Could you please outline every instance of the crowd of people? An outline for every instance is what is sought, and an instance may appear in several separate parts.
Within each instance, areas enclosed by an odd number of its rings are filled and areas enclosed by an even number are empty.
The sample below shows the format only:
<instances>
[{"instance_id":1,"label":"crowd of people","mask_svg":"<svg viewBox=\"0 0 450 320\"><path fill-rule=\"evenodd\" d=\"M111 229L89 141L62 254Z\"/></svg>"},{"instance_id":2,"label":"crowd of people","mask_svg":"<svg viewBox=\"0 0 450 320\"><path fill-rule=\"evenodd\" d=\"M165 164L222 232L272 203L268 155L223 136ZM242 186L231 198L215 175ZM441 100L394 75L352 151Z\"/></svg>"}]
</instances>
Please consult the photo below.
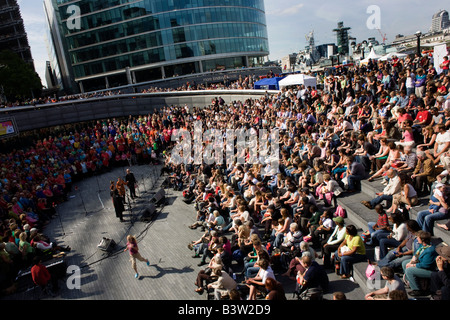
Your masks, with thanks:
<instances>
[{"instance_id":1,"label":"crowd of people","mask_svg":"<svg viewBox=\"0 0 450 320\"><path fill-rule=\"evenodd\" d=\"M282 90L276 95L265 94L261 99L225 104L217 103L185 115L184 130L194 133L194 121L201 121L205 129L244 128L255 134L264 129L279 129L280 163L274 174L268 163L233 163L193 165L190 160L178 165L168 155L165 169L174 188L182 191L186 202L194 204L196 221L189 228L203 228L203 235L188 245L201 266L208 266L198 275L196 292L203 293L204 283L217 278L213 270L234 274L238 279L221 288L229 293L237 288L246 291L248 300L269 292L264 286L266 279L274 277L274 267L286 270L283 275L297 280L299 296L321 297L328 287L325 269L334 269L343 279L352 278L352 264L369 260L366 248L378 246L381 250L379 258L382 277L388 281L386 288L365 298L388 298L391 290L394 297L415 297L430 294L435 299L448 299L448 263L437 266L437 261L448 261L448 250L432 241L435 221L442 222L435 226L448 230L448 198L447 183L450 155L449 117L450 113L450 77L447 70L439 74L425 55L420 59L407 58L388 61L371 61L367 64L340 69L325 78L323 91L301 85ZM360 234L354 224L346 225L337 212L336 199L343 193L360 192L362 179L379 180L386 186L375 198L361 202L370 209L375 209L379 217L377 221L369 222L365 232ZM408 215L411 208L420 204L419 200L429 202L429 209L419 212L417 220ZM310 267L319 256L324 262L317 267ZM279 281L275 280L278 292L277 297L283 296ZM230 266L231 261L236 261L241 271ZM205 149L215 141L202 141ZM313 270L314 280L309 279L308 270ZM393 273L405 275L400 282ZM248 160L249 149L242 156ZM303 256L309 256L311 261L305 262ZM208 265L208 258L215 265Z\"/></svg>"},{"instance_id":2,"label":"crowd of people","mask_svg":"<svg viewBox=\"0 0 450 320\"><path fill-rule=\"evenodd\" d=\"M163 155L165 159L162 175L167 173L170 185L183 193L186 202L194 205L195 222L189 227L204 229L202 235L187 245L203 268L196 278L197 293L213 288L217 299L224 296L253 299L263 296L269 299L287 299L276 270L296 283L298 297L304 299L321 299L330 287L326 269L332 269L344 279L351 278L353 263L368 260L366 247L379 245L381 274L389 282L385 290L368 295L366 299L379 298L397 299L407 297L405 288L411 287L410 296L424 295L422 279L429 279L429 291L435 299L448 299L448 250L431 242L435 220L440 220L436 226L448 230L448 211L447 180L450 161L450 77L447 70L439 74L425 55L420 59L407 58L388 61L371 61L367 64L340 68L324 76L322 90L301 85L284 89L273 95L266 92L260 98L228 103L216 97L209 106L167 106L151 115L99 121L44 131L30 146L1 155L2 170L0 174L2 237L2 286L9 284L16 269L29 265L39 249L27 229L42 230L55 213L54 204L64 201L74 181L120 166L150 163ZM279 130L279 165L270 169L270 163L251 163L195 164L190 161L180 164L174 163L170 151L177 142L171 138L180 129L193 133L195 121L201 121L203 130L214 128L223 130L244 128L257 135L260 130ZM368 231L361 234L338 213L336 199L342 194L360 192L362 179L381 179L387 188L374 199L367 199L364 204L378 213L380 219L368 225ZM430 200L428 210L419 213L417 221L405 214L424 197ZM405 275L401 281L391 274L395 271ZM213 141L203 141L202 146L205 150ZM248 159L248 147L240 157ZM336 299L342 299L342 293L335 293ZM55 244L53 250L63 250ZM386 200L390 208L382 206Z\"/></svg>"},{"instance_id":3,"label":"crowd of people","mask_svg":"<svg viewBox=\"0 0 450 320\"><path fill-rule=\"evenodd\" d=\"M39 265L43 270L42 263L56 257L62 257L71 249L67 246L62 246L46 235L45 228L58 214L56 209L59 204L68 200L68 194L74 190L74 184L83 179L107 172L116 167L130 167L134 165L156 164L161 154L170 140L172 125L167 122L167 112L119 119L96 120L88 123L49 128L4 142L0 159L1 164L0 179L0 266L0 280L2 293L8 292L14 288L14 282L19 271ZM130 197L135 198L132 172L127 171L126 177L113 181L111 188L111 196L114 202L124 203L126 192L130 192ZM121 214L118 209L115 214Z\"/></svg>"}]
</instances>

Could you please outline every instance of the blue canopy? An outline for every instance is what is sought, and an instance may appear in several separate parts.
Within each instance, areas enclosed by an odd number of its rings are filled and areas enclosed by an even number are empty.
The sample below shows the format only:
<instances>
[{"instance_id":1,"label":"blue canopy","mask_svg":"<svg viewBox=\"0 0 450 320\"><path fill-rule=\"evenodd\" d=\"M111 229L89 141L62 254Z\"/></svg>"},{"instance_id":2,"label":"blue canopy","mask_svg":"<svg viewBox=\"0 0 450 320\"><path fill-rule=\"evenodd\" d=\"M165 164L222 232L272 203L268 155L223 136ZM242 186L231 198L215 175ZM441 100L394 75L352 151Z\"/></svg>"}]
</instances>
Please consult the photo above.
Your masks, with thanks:
<instances>
[{"instance_id":1,"label":"blue canopy","mask_svg":"<svg viewBox=\"0 0 450 320\"><path fill-rule=\"evenodd\" d=\"M284 79L281 77L275 77L271 78L265 78L258 81L254 83L254 89L258 89L275 90L279 90L278 82L282 79Z\"/></svg>"}]
</instances>

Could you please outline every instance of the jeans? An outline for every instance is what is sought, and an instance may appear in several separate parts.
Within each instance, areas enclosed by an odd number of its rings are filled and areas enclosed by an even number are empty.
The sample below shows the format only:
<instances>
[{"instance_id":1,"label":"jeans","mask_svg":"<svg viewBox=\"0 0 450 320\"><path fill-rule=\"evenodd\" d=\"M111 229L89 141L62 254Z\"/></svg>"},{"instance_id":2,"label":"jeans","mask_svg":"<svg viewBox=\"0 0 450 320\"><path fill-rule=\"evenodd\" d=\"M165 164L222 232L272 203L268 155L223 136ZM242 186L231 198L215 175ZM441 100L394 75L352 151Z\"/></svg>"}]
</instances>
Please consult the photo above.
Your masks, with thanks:
<instances>
[{"instance_id":1,"label":"jeans","mask_svg":"<svg viewBox=\"0 0 450 320\"><path fill-rule=\"evenodd\" d=\"M276 231L274 228L272 231L271 237L270 239L274 248L279 248L281 245L284 239L284 233L279 233L279 234L275 236Z\"/></svg>"},{"instance_id":2,"label":"jeans","mask_svg":"<svg viewBox=\"0 0 450 320\"><path fill-rule=\"evenodd\" d=\"M391 250L384 258L378 261L378 266L381 268L387 266L385 267L390 267L394 269L394 270L401 267L404 260L405 261L410 261L412 257L412 255L405 255L397 258Z\"/></svg>"},{"instance_id":3,"label":"jeans","mask_svg":"<svg viewBox=\"0 0 450 320\"><path fill-rule=\"evenodd\" d=\"M348 178L348 189L351 190L355 189L356 187L356 183L358 183L365 177L362 175L349 175Z\"/></svg>"},{"instance_id":4,"label":"jeans","mask_svg":"<svg viewBox=\"0 0 450 320\"><path fill-rule=\"evenodd\" d=\"M419 282L420 277L421 278L430 279L431 277L432 271L430 270L414 267L412 267L406 268L406 264L411 260L406 260L402 262L402 267L405 275L406 281L407 279L412 290L421 290Z\"/></svg>"},{"instance_id":5,"label":"jeans","mask_svg":"<svg viewBox=\"0 0 450 320\"><path fill-rule=\"evenodd\" d=\"M336 251L335 254L335 258L338 258L340 261L340 274L343 275L349 275L352 269L353 264L359 262L365 261L367 260L367 256L354 253L353 255L349 255L338 257L338 251Z\"/></svg>"},{"instance_id":6,"label":"jeans","mask_svg":"<svg viewBox=\"0 0 450 320\"><path fill-rule=\"evenodd\" d=\"M406 96L408 97L412 94L415 93L415 89L416 88L412 87L413 88L407 87L407 92Z\"/></svg>"},{"instance_id":7,"label":"jeans","mask_svg":"<svg viewBox=\"0 0 450 320\"><path fill-rule=\"evenodd\" d=\"M442 213L438 211L433 213L432 213L428 210L424 210L419 212L417 218L417 222L422 229L423 230L429 232L433 235L433 231L434 221L436 220L440 220L444 219L449 215L446 213Z\"/></svg>"},{"instance_id":8,"label":"jeans","mask_svg":"<svg viewBox=\"0 0 450 320\"><path fill-rule=\"evenodd\" d=\"M370 201L370 203L373 209L377 204L378 204L385 200L390 203L392 202L393 196L391 195L386 195L382 194L384 195L378 196Z\"/></svg>"},{"instance_id":9,"label":"jeans","mask_svg":"<svg viewBox=\"0 0 450 320\"><path fill-rule=\"evenodd\" d=\"M401 243L401 242L393 238L384 238L379 240L380 254L380 259L382 259L387 255L388 251L388 247L398 247Z\"/></svg>"},{"instance_id":10,"label":"jeans","mask_svg":"<svg viewBox=\"0 0 450 320\"><path fill-rule=\"evenodd\" d=\"M254 267L255 262L252 262L250 266L247 266L246 270L245 268L245 274L244 274L246 279L252 278L256 276L257 275L260 268L258 267Z\"/></svg>"},{"instance_id":11,"label":"jeans","mask_svg":"<svg viewBox=\"0 0 450 320\"><path fill-rule=\"evenodd\" d=\"M381 239L386 237L389 233L388 231L384 230L374 230L373 227L376 223L377 222L369 222L368 224L368 228L371 236L370 240L365 244L370 245L377 245ZM374 241L375 239L375 243Z\"/></svg>"}]
</instances>

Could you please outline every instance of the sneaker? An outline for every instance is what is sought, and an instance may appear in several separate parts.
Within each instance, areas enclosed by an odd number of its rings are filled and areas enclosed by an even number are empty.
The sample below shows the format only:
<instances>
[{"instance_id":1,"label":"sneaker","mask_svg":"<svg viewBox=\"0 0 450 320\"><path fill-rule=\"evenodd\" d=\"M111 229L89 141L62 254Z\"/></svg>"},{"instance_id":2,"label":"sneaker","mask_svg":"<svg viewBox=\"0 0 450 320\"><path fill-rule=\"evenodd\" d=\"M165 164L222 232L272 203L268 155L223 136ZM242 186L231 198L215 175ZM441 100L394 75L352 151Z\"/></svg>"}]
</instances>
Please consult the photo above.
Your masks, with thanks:
<instances>
[{"instance_id":1,"label":"sneaker","mask_svg":"<svg viewBox=\"0 0 450 320\"><path fill-rule=\"evenodd\" d=\"M147 266L150 266L150 263L148 259L147 262Z\"/></svg>"},{"instance_id":2,"label":"sneaker","mask_svg":"<svg viewBox=\"0 0 450 320\"><path fill-rule=\"evenodd\" d=\"M135 275L135 278L138 278L139 276L139 274L137 272Z\"/></svg>"}]
</instances>

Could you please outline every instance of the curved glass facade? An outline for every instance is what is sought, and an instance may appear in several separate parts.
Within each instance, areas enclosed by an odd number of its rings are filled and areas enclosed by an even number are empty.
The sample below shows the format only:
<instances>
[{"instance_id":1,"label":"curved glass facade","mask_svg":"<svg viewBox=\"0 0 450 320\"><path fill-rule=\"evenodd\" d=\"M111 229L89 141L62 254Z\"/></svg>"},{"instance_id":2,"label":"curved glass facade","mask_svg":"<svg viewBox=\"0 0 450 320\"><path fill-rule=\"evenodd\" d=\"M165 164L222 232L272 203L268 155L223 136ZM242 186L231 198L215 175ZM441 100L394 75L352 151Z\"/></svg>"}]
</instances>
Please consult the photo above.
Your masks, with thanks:
<instances>
[{"instance_id":1,"label":"curved glass facade","mask_svg":"<svg viewBox=\"0 0 450 320\"><path fill-rule=\"evenodd\" d=\"M203 72L215 69L227 69L261 65L269 53L264 4L263 0L81 0L52 0L59 15L61 32L65 44L66 56L72 68L75 81L83 81L102 77L103 83L106 75L114 82L125 75L128 82L138 82L179 75ZM72 27L75 16L78 28ZM145 77L145 69L149 71Z\"/></svg>"}]
</instances>

